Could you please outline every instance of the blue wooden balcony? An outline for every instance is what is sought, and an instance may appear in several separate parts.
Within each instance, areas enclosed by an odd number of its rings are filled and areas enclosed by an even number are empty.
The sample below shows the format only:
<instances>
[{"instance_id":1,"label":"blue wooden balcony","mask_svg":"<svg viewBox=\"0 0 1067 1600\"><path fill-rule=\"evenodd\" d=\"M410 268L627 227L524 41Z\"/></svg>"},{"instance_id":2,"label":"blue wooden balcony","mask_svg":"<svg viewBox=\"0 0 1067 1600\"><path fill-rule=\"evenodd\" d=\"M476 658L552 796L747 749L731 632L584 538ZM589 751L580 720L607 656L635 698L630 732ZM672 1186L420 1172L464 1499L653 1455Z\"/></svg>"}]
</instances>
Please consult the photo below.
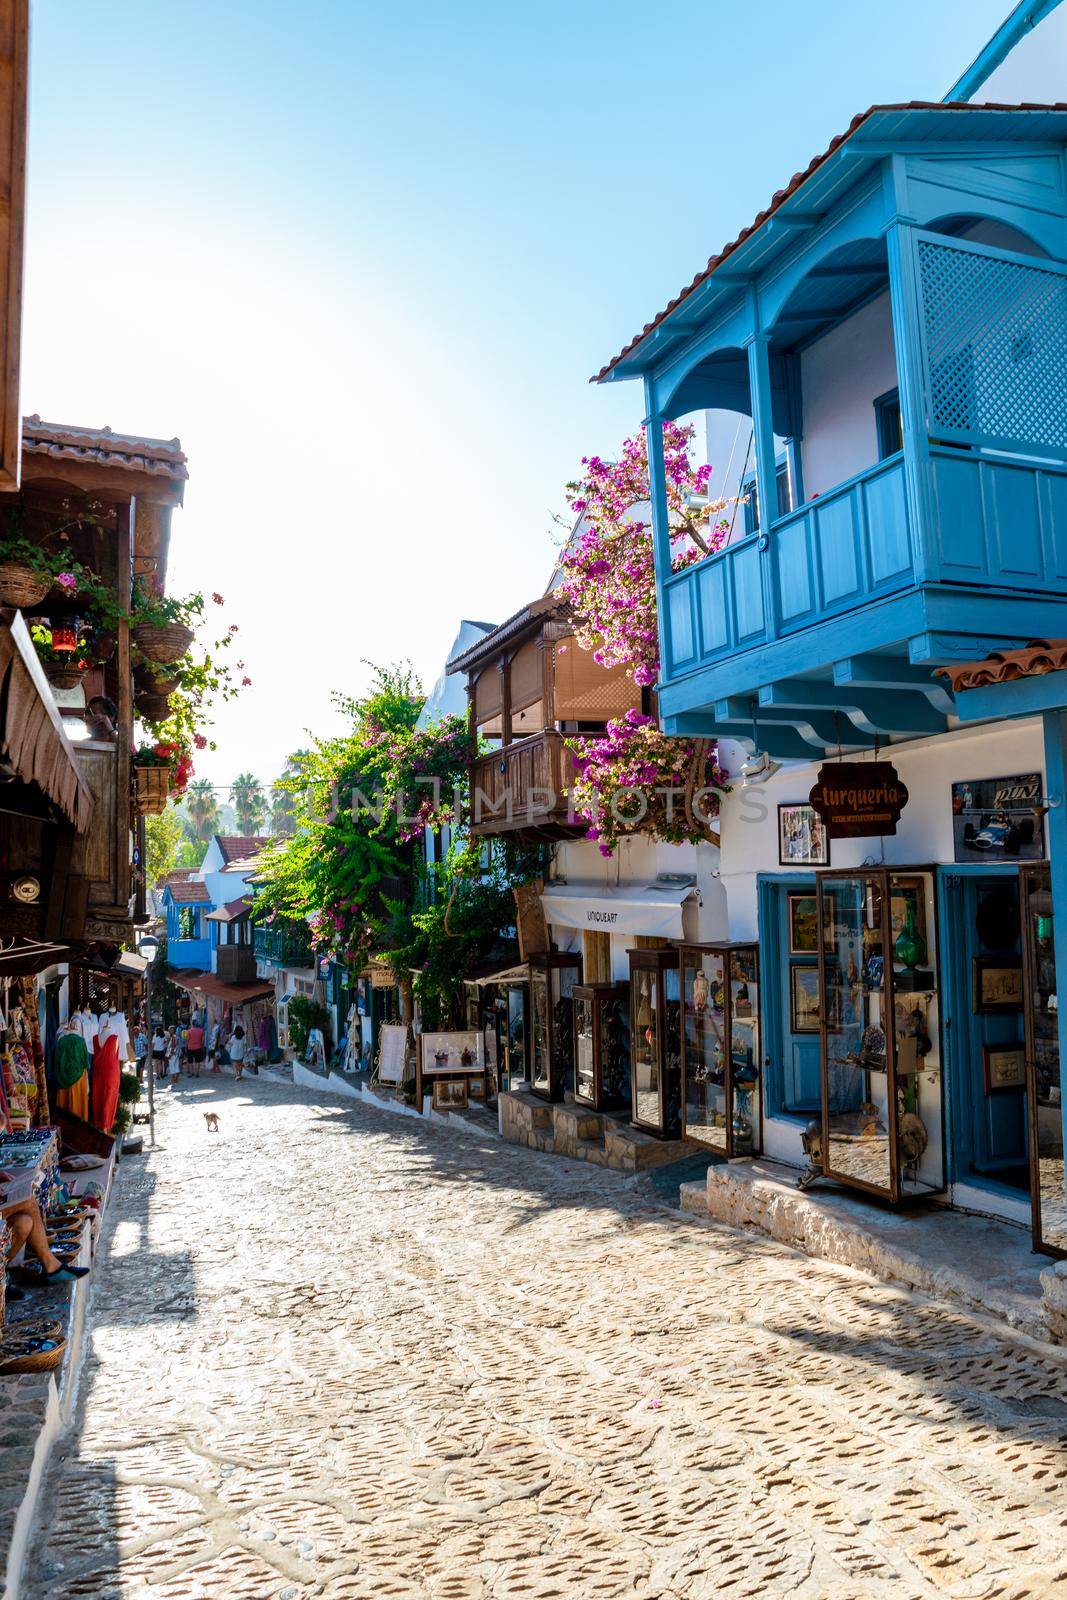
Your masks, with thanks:
<instances>
[{"instance_id":1,"label":"blue wooden balcony","mask_svg":"<svg viewBox=\"0 0 1067 1600\"><path fill-rule=\"evenodd\" d=\"M659 713L667 732L740 738L784 757L943 730L954 703L934 668L1067 631L1067 111L946 107L876 109L857 121L599 375L605 381L641 376L644 386L660 623ZM723 551L675 573L658 425L702 411L738 419L750 441L758 497Z\"/></svg>"},{"instance_id":2,"label":"blue wooden balcony","mask_svg":"<svg viewBox=\"0 0 1067 1600\"><path fill-rule=\"evenodd\" d=\"M212 962L212 946L209 938L172 938L168 936L167 945L167 964L177 970L190 971L210 971Z\"/></svg>"}]
</instances>

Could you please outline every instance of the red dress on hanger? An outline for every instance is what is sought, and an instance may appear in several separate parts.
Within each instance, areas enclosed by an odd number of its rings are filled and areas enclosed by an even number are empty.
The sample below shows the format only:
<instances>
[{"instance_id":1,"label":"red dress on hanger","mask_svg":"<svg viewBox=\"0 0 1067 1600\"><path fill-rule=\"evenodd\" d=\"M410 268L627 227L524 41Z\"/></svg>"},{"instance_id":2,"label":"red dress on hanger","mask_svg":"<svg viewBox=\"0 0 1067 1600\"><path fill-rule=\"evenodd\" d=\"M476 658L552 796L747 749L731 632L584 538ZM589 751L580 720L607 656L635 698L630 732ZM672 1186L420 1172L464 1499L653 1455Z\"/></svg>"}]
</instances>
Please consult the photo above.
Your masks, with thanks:
<instances>
[{"instance_id":1,"label":"red dress on hanger","mask_svg":"<svg viewBox=\"0 0 1067 1600\"><path fill-rule=\"evenodd\" d=\"M113 1032L98 1037L92 1060L91 1093L92 1122L103 1133L110 1134L114 1124L118 1101L120 1071L119 1042L117 1035Z\"/></svg>"}]
</instances>

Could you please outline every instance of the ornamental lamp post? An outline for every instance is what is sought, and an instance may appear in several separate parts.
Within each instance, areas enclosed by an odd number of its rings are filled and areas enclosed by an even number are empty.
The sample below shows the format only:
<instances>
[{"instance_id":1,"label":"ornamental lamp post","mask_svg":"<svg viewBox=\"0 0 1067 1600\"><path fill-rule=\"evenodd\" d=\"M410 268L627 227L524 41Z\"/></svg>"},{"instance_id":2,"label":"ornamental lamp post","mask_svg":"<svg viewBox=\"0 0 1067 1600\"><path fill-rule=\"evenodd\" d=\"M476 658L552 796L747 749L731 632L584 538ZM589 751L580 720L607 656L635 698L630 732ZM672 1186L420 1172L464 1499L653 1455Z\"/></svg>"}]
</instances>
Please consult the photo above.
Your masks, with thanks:
<instances>
[{"instance_id":1,"label":"ornamental lamp post","mask_svg":"<svg viewBox=\"0 0 1067 1600\"><path fill-rule=\"evenodd\" d=\"M144 976L145 982L145 996L146 1026L149 1046L147 1056L150 1145L154 1147L154 1092L155 1070L152 1048L153 1029L151 995L151 973L152 965L160 947L160 940L150 932L144 932L138 939L138 952L147 962Z\"/></svg>"}]
</instances>

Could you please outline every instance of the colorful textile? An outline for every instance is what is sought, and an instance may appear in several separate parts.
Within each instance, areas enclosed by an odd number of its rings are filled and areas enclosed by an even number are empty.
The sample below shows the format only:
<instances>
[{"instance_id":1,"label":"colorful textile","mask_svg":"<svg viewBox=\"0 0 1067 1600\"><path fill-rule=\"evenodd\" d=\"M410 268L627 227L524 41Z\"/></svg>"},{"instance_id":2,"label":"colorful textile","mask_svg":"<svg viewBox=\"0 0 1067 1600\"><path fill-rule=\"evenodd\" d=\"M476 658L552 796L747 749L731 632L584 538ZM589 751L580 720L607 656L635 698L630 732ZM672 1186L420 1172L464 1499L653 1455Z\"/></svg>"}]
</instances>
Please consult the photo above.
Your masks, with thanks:
<instances>
[{"instance_id":1,"label":"colorful textile","mask_svg":"<svg viewBox=\"0 0 1067 1600\"><path fill-rule=\"evenodd\" d=\"M88 1074L90 1063L88 1050L84 1040L80 1033L67 1032L59 1036L56 1046L56 1079L59 1086L64 1089L72 1087L82 1077Z\"/></svg>"},{"instance_id":2,"label":"colorful textile","mask_svg":"<svg viewBox=\"0 0 1067 1600\"><path fill-rule=\"evenodd\" d=\"M91 1122L102 1132L109 1135L114 1124L118 1101L120 1071L119 1046L117 1035L113 1032L98 1041L92 1064L91 1105L92 1109Z\"/></svg>"}]
</instances>

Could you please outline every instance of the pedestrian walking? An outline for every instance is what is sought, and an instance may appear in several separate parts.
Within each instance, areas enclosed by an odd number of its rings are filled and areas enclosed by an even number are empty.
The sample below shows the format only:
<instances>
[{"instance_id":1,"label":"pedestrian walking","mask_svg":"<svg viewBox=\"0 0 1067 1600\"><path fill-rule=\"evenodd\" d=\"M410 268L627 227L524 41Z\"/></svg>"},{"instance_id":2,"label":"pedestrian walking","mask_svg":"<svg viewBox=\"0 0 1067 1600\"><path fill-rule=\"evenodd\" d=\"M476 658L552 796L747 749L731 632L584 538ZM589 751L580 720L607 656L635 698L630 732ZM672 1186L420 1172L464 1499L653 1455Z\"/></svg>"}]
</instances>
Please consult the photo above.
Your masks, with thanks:
<instances>
[{"instance_id":1,"label":"pedestrian walking","mask_svg":"<svg viewBox=\"0 0 1067 1600\"><path fill-rule=\"evenodd\" d=\"M143 1024L139 1022L135 1034L133 1047L137 1074L139 1082L143 1082L146 1057L148 1053L148 1038Z\"/></svg>"},{"instance_id":2,"label":"pedestrian walking","mask_svg":"<svg viewBox=\"0 0 1067 1600\"><path fill-rule=\"evenodd\" d=\"M167 1035L162 1025L156 1024L152 1037L152 1064L157 1078L163 1078L166 1070L166 1053Z\"/></svg>"},{"instance_id":3,"label":"pedestrian walking","mask_svg":"<svg viewBox=\"0 0 1067 1600\"><path fill-rule=\"evenodd\" d=\"M187 1030L187 1058L189 1074L195 1078L200 1078L205 1055L204 1030L195 1020Z\"/></svg>"},{"instance_id":4,"label":"pedestrian walking","mask_svg":"<svg viewBox=\"0 0 1067 1600\"><path fill-rule=\"evenodd\" d=\"M169 1085L173 1089L180 1074L180 1064L181 1044L177 1029L172 1027L168 1031L167 1042L165 1051L166 1059L166 1072Z\"/></svg>"},{"instance_id":5,"label":"pedestrian walking","mask_svg":"<svg viewBox=\"0 0 1067 1600\"><path fill-rule=\"evenodd\" d=\"M228 1046L230 1058L234 1068L234 1075L236 1081L242 1079L246 1045L243 1026L238 1025L234 1030Z\"/></svg>"},{"instance_id":6,"label":"pedestrian walking","mask_svg":"<svg viewBox=\"0 0 1067 1600\"><path fill-rule=\"evenodd\" d=\"M217 1074L222 1070L219 1062L220 1048L220 1024L216 1018L211 1025L208 1037L208 1050L210 1061L210 1071Z\"/></svg>"}]
</instances>

